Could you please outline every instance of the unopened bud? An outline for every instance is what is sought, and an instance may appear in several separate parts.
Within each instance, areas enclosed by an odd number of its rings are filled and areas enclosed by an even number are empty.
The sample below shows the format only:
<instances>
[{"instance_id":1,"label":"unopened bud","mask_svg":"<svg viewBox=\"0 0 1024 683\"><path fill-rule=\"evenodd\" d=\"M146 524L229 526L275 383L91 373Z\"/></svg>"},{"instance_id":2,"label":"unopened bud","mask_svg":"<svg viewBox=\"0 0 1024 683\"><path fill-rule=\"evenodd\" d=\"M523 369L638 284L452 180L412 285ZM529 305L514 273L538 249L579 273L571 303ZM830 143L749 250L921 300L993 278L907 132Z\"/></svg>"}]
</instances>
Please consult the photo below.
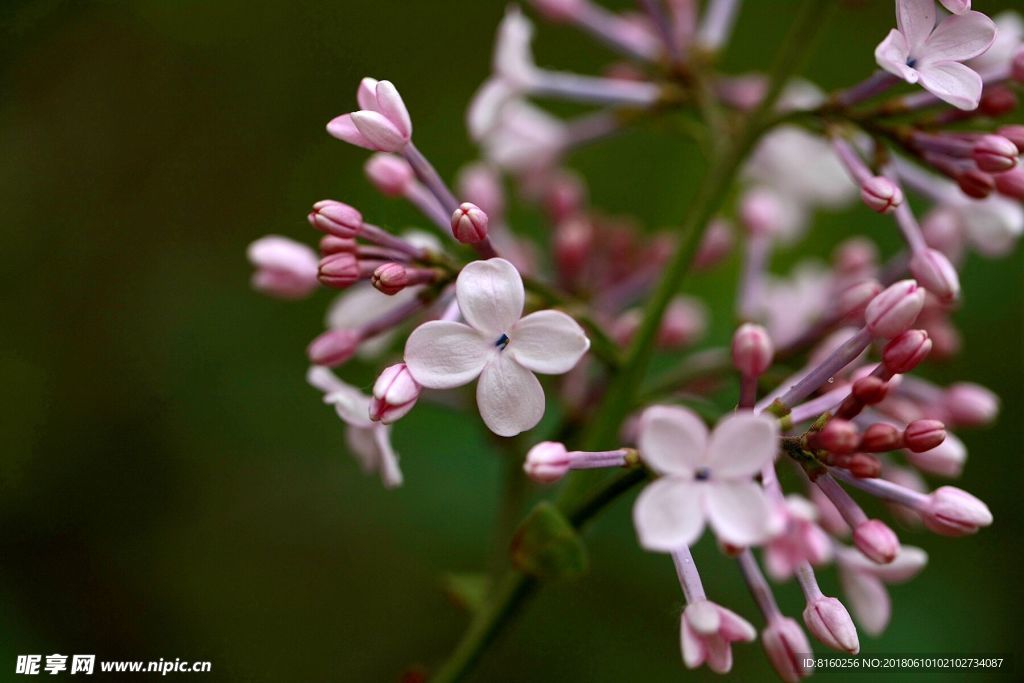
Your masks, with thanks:
<instances>
[{"instance_id":1,"label":"unopened bud","mask_svg":"<svg viewBox=\"0 0 1024 683\"><path fill-rule=\"evenodd\" d=\"M658 332L657 343L660 348L667 349L674 349L689 345L700 338L706 332L708 315L703 305L699 300L688 297L679 296L674 298L670 303L665 312Z\"/></svg>"},{"instance_id":2,"label":"unopened bud","mask_svg":"<svg viewBox=\"0 0 1024 683\"><path fill-rule=\"evenodd\" d=\"M922 419L911 422L904 431L904 443L906 448L915 453L922 453L938 447L946 438L946 432L944 424L940 420Z\"/></svg>"},{"instance_id":3,"label":"unopened bud","mask_svg":"<svg viewBox=\"0 0 1024 683\"><path fill-rule=\"evenodd\" d=\"M907 450L906 455L908 462L918 469L928 473L950 478L959 476L962 470L967 457L967 452L963 442L948 432L944 441L934 448L918 453Z\"/></svg>"},{"instance_id":4,"label":"unopened bud","mask_svg":"<svg viewBox=\"0 0 1024 683\"><path fill-rule=\"evenodd\" d=\"M375 382L373 389L373 399L370 406L370 419L386 424L391 424L407 414L415 405L421 392L421 386L414 380L405 363L399 363L385 369Z\"/></svg>"},{"instance_id":5,"label":"unopened bud","mask_svg":"<svg viewBox=\"0 0 1024 683\"><path fill-rule=\"evenodd\" d=\"M776 235L781 231L784 212L780 198L772 191L761 189L754 189L745 193L741 200L740 215L742 223L752 235Z\"/></svg>"},{"instance_id":6,"label":"unopened bud","mask_svg":"<svg viewBox=\"0 0 1024 683\"><path fill-rule=\"evenodd\" d=\"M995 181L992 175L978 169L970 169L956 176L956 180L962 192L969 197L976 199L984 199L991 195L995 188Z\"/></svg>"},{"instance_id":7,"label":"unopened bud","mask_svg":"<svg viewBox=\"0 0 1024 683\"><path fill-rule=\"evenodd\" d=\"M856 628L849 613L843 604L837 598L821 596L809 601L803 613L804 621L808 629L820 642L833 649L856 655L859 651L859 640Z\"/></svg>"},{"instance_id":8,"label":"unopened bud","mask_svg":"<svg viewBox=\"0 0 1024 683\"><path fill-rule=\"evenodd\" d=\"M859 318L863 316L868 304L883 291L882 285L876 280L870 279L855 283L844 289L838 294L836 307L841 318Z\"/></svg>"},{"instance_id":9,"label":"unopened bud","mask_svg":"<svg viewBox=\"0 0 1024 683\"><path fill-rule=\"evenodd\" d=\"M960 282L956 270L945 255L935 249L925 248L916 252L910 262L910 270L919 283L931 292L943 303L951 303L959 297L960 291Z\"/></svg>"},{"instance_id":10,"label":"unopened bud","mask_svg":"<svg viewBox=\"0 0 1024 683\"><path fill-rule=\"evenodd\" d=\"M876 453L892 451L903 446L903 434L896 426L885 423L876 423L869 426L862 435L858 448L863 451Z\"/></svg>"},{"instance_id":11,"label":"unopened bud","mask_svg":"<svg viewBox=\"0 0 1024 683\"><path fill-rule=\"evenodd\" d=\"M859 479L868 479L880 477L881 471L881 463L875 456L865 453L852 453L854 454L834 456L829 460L831 465L848 470L850 474Z\"/></svg>"},{"instance_id":12,"label":"unopened bud","mask_svg":"<svg viewBox=\"0 0 1024 683\"><path fill-rule=\"evenodd\" d=\"M788 683L794 683L811 675L813 668L813 659L807 656L812 650L804 633L795 620L779 615L770 619L768 626L762 633L762 644L771 663L781 679Z\"/></svg>"},{"instance_id":13,"label":"unopened bud","mask_svg":"<svg viewBox=\"0 0 1024 683\"><path fill-rule=\"evenodd\" d=\"M535 445L528 453L524 466L524 470L533 481L546 484L557 482L564 477L571 467L571 462L564 444L548 441Z\"/></svg>"},{"instance_id":14,"label":"unopened bud","mask_svg":"<svg viewBox=\"0 0 1024 683\"><path fill-rule=\"evenodd\" d=\"M360 279L358 260L355 254L348 252L340 252L323 257L319 262L318 277L319 281L326 286L338 289L343 289L349 287Z\"/></svg>"},{"instance_id":15,"label":"unopened bud","mask_svg":"<svg viewBox=\"0 0 1024 683\"><path fill-rule=\"evenodd\" d=\"M874 336L886 339L894 338L909 328L913 324L924 305L924 290L913 280L903 280L892 285L872 300L866 308L865 317L868 328Z\"/></svg>"},{"instance_id":16,"label":"unopened bud","mask_svg":"<svg viewBox=\"0 0 1024 683\"><path fill-rule=\"evenodd\" d=\"M889 341L885 347L882 354L883 364L888 371L894 374L906 374L915 368L926 358L932 347L932 342L926 331L918 329L911 329Z\"/></svg>"},{"instance_id":17,"label":"unopened bud","mask_svg":"<svg viewBox=\"0 0 1024 683\"><path fill-rule=\"evenodd\" d=\"M836 454L849 454L855 450L859 441L859 435L853 423L843 419L833 418L818 432L812 433L814 442L817 447Z\"/></svg>"},{"instance_id":18,"label":"unopened bud","mask_svg":"<svg viewBox=\"0 0 1024 683\"><path fill-rule=\"evenodd\" d=\"M371 282L374 287L386 295L394 295L403 290L408 285L409 281L406 268L401 264L392 262L383 264L376 268L371 278Z\"/></svg>"},{"instance_id":19,"label":"unopened bud","mask_svg":"<svg viewBox=\"0 0 1024 683\"><path fill-rule=\"evenodd\" d=\"M1007 115L1013 112L1017 108L1018 100L1014 92L1008 88L1003 86L997 86L984 89L979 105L978 111L981 115L992 118L999 118Z\"/></svg>"},{"instance_id":20,"label":"unopened bud","mask_svg":"<svg viewBox=\"0 0 1024 683\"><path fill-rule=\"evenodd\" d=\"M382 195L389 197L400 197L404 195L415 177L413 170L409 163L397 155L386 153L378 153L371 156L367 161L363 170L371 182Z\"/></svg>"},{"instance_id":21,"label":"unopened bud","mask_svg":"<svg viewBox=\"0 0 1024 683\"><path fill-rule=\"evenodd\" d=\"M1017 165L1019 153L1018 147L1009 139L1000 135L987 134L983 136L976 142L972 151L972 157L979 169L988 173L997 174L1003 173L1012 169Z\"/></svg>"},{"instance_id":22,"label":"unopened bud","mask_svg":"<svg viewBox=\"0 0 1024 683\"><path fill-rule=\"evenodd\" d=\"M335 367L344 363L352 357L356 351L361 340L360 336L357 332L350 330L328 330L314 339L307 348L307 356L312 364L327 367Z\"/></svg>"},{"instance_id":23,"label":"unopened bud","mask_svg":"<svg viewBox=\"0 0 1024 683\"><path fill-rule=\"evenodd\" d=\"M851 395L859 402L866 405L874 405L884 400L888 393L889 387L889 383L881 378L868 375L854 381L851 391Z\"/></svg>"},{"instance_id":24,"label":"unopened bud","mask_svg":"<svg viewBox=\"0 0 1024 683\"><path fill-rule=\"evenodd\" d=\"M864 181L861 185L861 197L865 204L874 211L881 214L889 213L905 201L901 188L889 179L883 176L874 176Z\"/></svg>"},{"instance_id":25,"label":"unopened bud","mask_svg":"<svg viewBox=\"0 0 1024 683\"><path fill-rule=\"evenodd\" d=\"M355 253L357 248L357 244L355 238L342 238L331 234L327 234L320 239L319 246L319 250L322 257L342 252Z\"/></svg>"},{"instance_id":26,"label":"unopened bud","mask_svg":"<svg viewBox=\"0 0 1024 683\"><path fill-rule=\"evenodd\" d=\"M954 424L969 427L976 427L988 425L995 419L999 411L999 399L993 392L977 384L964 382L952 385L945 391L943 403Z\"/></svg>"},{"instance_id":27,"label":"unopened bud","mask_svg":"<svg viewBox=\"0 0 1024 683\"><path fill-rule=\"evenodd\" d=\"M744 377L757 378L766 371L771 365L774 353L774 346L766 329L762 326L750 323L745 323L739 327L734 335L732 343L732 354L733 364Z\"/></svg>"},{"instance_id":28,"label":"unopened bud","mask_svg":"<svg viewBox=\"0 0 1024 683\"><path fill-rule=\"evenodd\" d=\"M921 512L925 526L933 532L948 536L962 536L975 533L982 527L988 526L993 522L993 517L988 507L978 498L956 487L946 486L939 488L930 495L927 503Z\"/></svg>"},{"instance_id":29,"label":"unopened bud","mask_svg":"<svg viewBox=\"0 0 1024 683\"><path fill-rule=\"evenodd\" d=\"M465 202L452 214L451 225L453 234L458 241L465 244L479 243L488 237L488 219L487 214L474 204Z\"/></svg>"},{"instance_id":30,"label":"unopened bud","mask_svg":"<svg viewBox=\"0 0 1024 683\"><path fill-rule=\"evenodd\" d=\"M900 546L899 540L895 533L886 524L879 520L873 519L864 522L857 526L853 533L853 540L856 547L869 559L878 564L887 564L893 561L898 553Z\"/></svg>"},{"instance_id":31,"label":"unopened bud","mask_svg":"<svg viewBox=\"0 0 1024 683\"><path fill-rule=\"evenodd\" d=\"M996 188L1001 195L1024 202L1024 168L1018 167L1007 172L1000 174L994 177Z\"/></svg>"},{"instance_id":32,"label":"unopened bud","mask_svg":"<svg viewBox=\"0 0 1024 683\"><path fill-rule=\"evenodd\" d=\"M836 271L844 275L858 275L872 271L876 267L878 259L878 250L874 243L867 239L861 238L852 238L844 241L837 247L833 255L833 260Z\"/></svg>"},{"instance_id":33,"label":"unopened bud","mask_svg":"<svg viewBox=\"0 0 1024 683\"><path fill-rule=\"evenodd\" d=\"M541 15L549 21L557 23L571 22L577 19L585 8L585 0L531 0L532 4Z\"/></svg>"},{"instance_id":34,"label":"unopened bud","mask_svg":"<svg viewBox=\"0 0 1024 683\"><path fill-rule=\"evenodd\" d=\"M323 200L316 203L307 218L311 225L318 230L344 238L355 238L362 228L363 218L360 212L354 208L346 204L332 200Z\"/></svg>"}]
</instances>

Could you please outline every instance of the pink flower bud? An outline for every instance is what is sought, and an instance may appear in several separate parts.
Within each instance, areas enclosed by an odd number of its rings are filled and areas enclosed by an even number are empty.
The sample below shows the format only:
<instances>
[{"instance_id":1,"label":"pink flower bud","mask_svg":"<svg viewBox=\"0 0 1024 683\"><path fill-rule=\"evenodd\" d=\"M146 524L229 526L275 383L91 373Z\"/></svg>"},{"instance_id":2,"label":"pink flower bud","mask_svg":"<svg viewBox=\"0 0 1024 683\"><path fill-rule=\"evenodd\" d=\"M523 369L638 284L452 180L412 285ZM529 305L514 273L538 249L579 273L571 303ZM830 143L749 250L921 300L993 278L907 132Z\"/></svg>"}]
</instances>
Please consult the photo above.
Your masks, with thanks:
<instances>
[{"instance_id":1,"label":"pink flower bud","mask_svg":"<svg viewBox=\"0 0 1024 683\"><path fill-rule=\"evenodd\" d=\"M900 548L899 540L895 533L883 522L873 518L862 523L854 529L853 540L856 547L869 559L878 564L887 564L893 561L898 553Z\"/></svg>"},{"instance_id":2,"label":"pink flower bud","mask_svg":"<svg viewBox=\"0 0 1024 683\"><path fill-rule=\"evenodd\" d=\"M922 453L938 447L946 438L946 432L944 424L940 420L922 419L911 422L904 431L904 443L906 448L915 453Z\"/></svg>"},{"instance_id":3,"label":"pink flower bud","mask_svg":"<svg viewBox=\"0 0 1024 683\"><path fill-rule=\"evenodd\" d=\"M659 328L657 340L658 346L663 349L676 349L690 344L697 340L705 331L707 327L707 312L700 301L689 297L678 296L672 300L666 310Z\"/></svg>"},{"instance_id":4,"label":"pink flower bud","mask_svg":"<svg viewBox=\"0 0 1024 683\"><path fill-rule=\"evenodd\" d=\"M483 163L474 163L461 170L458 179L459 195L481 208L490 217L503 215L505 206L505 199L500 174L493 168Z\"/></svg>"},{"instance_id":5,"label":"pink flower bud","mask_svg":"<svg viewBox=\"0 0 1024 683\"><path fill-rule=\"evenodd\" d=\"M838 295L836 302L836 310L839 316L845 318L859 318L863 315L869 303L882 292L883 288L877 280L869 279L853 284L841 291Z\"/></svg>"},{"instance_id":6,"label":"pink flower bud","mask_svg":"<svg viewBox=\"0 0 1024 683\"><path fill-rule=\"evenodd\" d=\"M963 254L965 239L964 227L962 219L958 211L948 206L941 206L927 213L922 223L921 227L927 246L938 250L954 261L959 261Z\"/></svg>"},{"instance_id":7,"label":"pink flower bud","mask_svg":"<svg viewBox=\"0 0 1024 683\"><path fill-rule=\"evenodd\" d=\"M982 171L995 174L1003 173L1012 169L1017 165L1019 150L1013 142L1003 136L989 134L983 136L976 142L972 151L972 158Z\"/></svg>"},{"instance_id":8,"label":"pink flower bud","mask_svg":"<svg viewBox=\"0 0 1024 683\"><path fill-rule=\"evenodd\" d=\"M252 287L262 293L282 299L299 299L310 295L317 287L317 260L315 252L308 246L287 238L271 235L257 240L249 245L247 255L250 262L256 269L252 279Z\"/></svg>"},{"instance_id":9,"label":"pink flower bud","mask_svg":"<svg viewBox=\"0 0 1024 683\"><path fill-rule=\"evenodd\" d=\"M889 213L905 201L901 188L888 178L881 176L874 176L864 181L861 185L861 197L865 204L874 211L881 214Z\"/></svg>"},{"instance_id":10,"label":"pink flower bud","mask_svg":"<svg viewBox=\"0 0 1024 683\"><path fill-rule=\"evenodd\" d=\"M318 280L324 285L332 288L341 289L349 287L360 279L360 272L357 258L355 254L348 252L340 252L323 257L319 264Z\"/></svg>"},{"instance_id":11,"label":"pink flower bud","mask_svg":"<svg viewBox=\"0 0 1024 683\"><path fill-rule=\"evenodd\" d=\"M576 20L586 8L586 0L531 0L532 4L541 15L549 21L556 23L564 23Z\"/></svg>"},{"instance_id":12,"label":"pink flower bud","mask_svg":"<svg viewBox=\"0 0 1024 683\"><path fill-rule=\"evenodd\" d=\"M988 507L976 497L956 487L945 486L939 488L930 495L927 503L922 512L922 518L926 527L936 533L947 536L962 536L976 533L982 527L988 526L993 522L993 517Z\"/></svg>"},{"instance_id":13,"label":"pink flower bud","mask_svg":"<svg viewBox=\"0 0 1024 683\"><path fill-rule=\"evenodd\" d=\"M883 364L888 371L894 374L904 374L910 372L926 358L932 347L932 342L925 330L911 329L892 339L885 347L882 354Z\"/></svg>"},{"instance_id":14,"label":"pink flower bud","mask_svg":"<svg viewBox=\"0 0 1024 683\"><path fill-rule=\"evenodd\" d=\"M943 403L951 419L954 424L969 427L978 427L990 424L997 417L999 410L999 399L994 393L979 385L965 382L952 385L945 391Z\"/></svg>"},{"instance_id":15,"label":"pink flower bud","mask_svg":"<svg viewBox=\"0 0 1024 683\"><path fill-rule=\"evenodd\" d=\"M967 455L966 449L963 443L952 434L947 433L944 441L934 448L918 453L907 450L906 455L908 462L918 469L925 472L951 478L959 476L962 471Z\"/></svg>"},{"instance_id":16,"label":"pink flower bud","mask_svg":"<svg viewBox=\"0 0 1024 683\"><path fill-rule=\"evenodd\" d=\"M466 202L461 204L451 217L451 225L453 234L458 241L465 244L470 244L480 242L487 238L488 232L488 216L474 204Z\"/></svg>"},{"instance_id":17,"label":"pink flower bud","mask_svg":"<svg viewBox=\"0 0 1024 683\"><path fill-rule=\"evenodd\" d=\"M984 199L991 195L995 188L995 181L992 175L978 169L970 169L957 176L956 180L962 192L969 197L976 199Z\"/></svg>"},{"instance_id":18,"label":"pink flower bud","mask_svg":"<svg viewBox=\"0 0 1024 683\"><path fill-rule=\"evenodd\" d=\"M856 428L853 423L843 419L833 418L818 432L813 434L813 442L817 447L836 454L845 454L852 453L858 445L860 438Z\"/></svg>"},{"instance_id":19,"label":"pink flower bud","mask_svg":"<svg viewBox=\"0 0 1024 683\"><path fill-rule=\"evenodd\" d=\"M307 356L312 364L328 367L335 367L344 363L352 357L356 351L361 340L360 336L357 332L350 330L328 330L314 339L307 348Z\"/></svg>"},{"instance_id":20,"label":"pink flower bud","mask_svg":"<svg viewBox=\"0 0 1024 683\"><path fill-rule=\"evenodd\" d=\"M314 204L313 210L308 216L308 220L313 227L321 231L343 238L355 238L360 231L363 223L363 218L360 212L354 208L346 204L332 200L323 200Z\"/></svg>"},{"instance_id":21,"label":"pink flower bud","mask_svg":"<svg viewBox=\"0 0 1024 683\"><path fill-rule=\"evenodd\" d=\"M874 405L884 400L888 392L889 387L889 383L880 378L868 375L855 380L852 387L851 394L858 401L866 405Z\"/></svg>"},{"instance_id":22,"label":"pink flower bud","mask_svg":"<svg viewBox=\"0 0 1024 683\"><path fill-rule=\"evenodd\" d=\"M751 235L777 235L782 229L781 223L784 215L784 210L777 195L772 191L760 189L754 189L745 193L741 200L740 211L740 217L743 224Z\"/></svg>"},{"instance_id":23,"label":"pink flower bud","mask_svg":"<svg viewBox=\"0 0 1024 683\"><path fill-rule=\"evenodd\" d=\"M984 116L992 118L999 118L1013 112L1017 108L1018 100L1016 94L1008 88L1003 86L988 87L983 92L977 112Z\"/></svg>"},{"instance_id":24,"label":"pink flower bud","mask_svg":"<svg viewBox=\"0 0 1024 683\"><path fill-rule=\"evenodd\" d=\"M594 241L594 229L592 223L582 216L558 223L555 229L554 246L554 254L559 273L564 278L571 280L581 275L587 261L587 258Z\"/></svg>"},{"instance_id":25,"label":"pink flower bud","mask_svg":"<svg viewBox=\"0 0 1024 683\"><path fill-rule=\"evenodd\" d=\"M547 484L556 482L563 478L570 468L571 462L564 444L549 441L537 444L528 452L526 461L524 465L524 470L531 479L536 482Z\"/></svg>"},{"instance_id":26,"label":"pink flower bud","mask_svg":"<svg viewBox=\"0 0 1024 683\"><path fill-rule=\"evenodd\" d=\"M997 131L997 135L1005 138L1015 145L1018 150L1024 149L1024 125L1014 124L1000 127Z\"/></svg>"},{"instance_id":27,"label":"pink flower bud","mask_svg":"<svg viewBox=\"0 0 1024 683\"><path fill-rule=\"evenodd\" d=\"M904 280L891 285L869 303L865 312L865 317L868 328L873 336L887 339L893 338L910 328L923 308L925 292L914 280Z\"/></svg>"},{"instance_id":28,"label":"pink flower bud","mask_svg":"<svg viewBox=\"0 0 1024 683\"><path fill-rule=\"evenodd\" d=\"M320 239L319 245L319 249L321 256L326 256L342 252L355 253L357 248L356 240L353 238L343 238L328 234Z\"/></svg>"},{"instance_id":29,"label":"pink flower bud","mask_svg":"<svg viewBox=\"0 0 1024 683\"><path fill-rule=\"evenodd\" d=\"M925 248L916 252L910 262L910 270L919 283L931 292L943 303L951 303L959 297L960 291L960 284L956 270L945 255L935 249Z\"/></svg>"},{"instance_id":30,"label":"pink flower bud","mask_svg":"<svg viewBox=\"0 0 1024 683\"><path fill-rule=\"evenodd\" d=\"M371 156L367 161L364 167L364 171L371 182L382 195L389 197L400 197L404 195L415 177L412 167L402 158L396 155L387 153L378 153Z\"/></svg>"},{"instance_id":31,"label":"pink flower bud","mask_svg":"<svg viewBox=\"0 0 1024 683\"><path fill-rule=\"evenodd\" d=\"M734 241L732 229L726 221L717 219L710 224L701 242L694 260L694 267L700 269L708 269L720 263L729 253L732 249Z\"/></svg>"},{"instance_id":32,"label":"pink flower bud","mask_svg":"<svg viewBox=\"0 0 1024 683\"><path fill-rule=\"evenodd\" d=\"M849 613L843 604L837 598L821 596L808 603L803 613L804 621L808 629L820 642L833 649L854 654L859 652L859 640L856 628Z\"/></svg>"},{"instance_id":33,"label":"pink flower bud","mask_svg":"<svg viewBox=\"0 0 1024 683\"><path fill-rule=\"evenodd\" d=\"M864 431L858 449L864 451L877 453L891 451L903 446L903 436L901 431L893 425L884 423L876 423L871 425Z\"/></svg>"},{"instance_id":34,"label":"pink flower bud","mask_svg":"<svg viewBox=\"0 0 1024 683\"><path fill-rule=\"evenodd\" d=\"M762 326L750 323L745 323L739 327L734 335L732 343L732 357L734 366L744 377L755 378L760 376L770 367L774 354L774 346L766 329Z\"/></svg>"},{"instance_id":35,"label":"pink flower bud","mask_svg":"<svg viewBox=\"0 0 1024 683\"><path fill-rule=\"evenodd\" d=\"M552 222L558 223L578 214L584 207L586 199L586 188L582 180L577 175L566 172L561 172L547 182L543 202Z\"/></svg>"},{"instance_id":36,"label":"pink flower bud","mask_svg":"<svg viewBox=\"0 0 1024 683\"><path fill-rule=\"evenodd\" d=\"M1024 83L1024 46L1020 46L1014 54L1011 64L1011 74L1013 79L1019 83Z\"/></svg>"},{"instance_id":37,"label":"pink flower bud","mask_svg":"<svg viewBox=\"0 0 1024 683\"><path fill-rule=\"evenodd\" d=\"M376 268L371 278L371 282L375 288L387 295L394 295L403 290L409 284L409 280L406 267L401 264L400 263L386 263Z\"/></svg>"},{"instance_id":38,"label":"pink flower bud","mask_svg":"<svg viewBox=\"0 0 1024 683\"><path fill-rule=\"evenodd\" d=\"M855 477L861 479L870 479L879 477L881 473L881 463L877 458L869 454L863 453L855 453L846 455L832 455L829 460L830 464L847 470Z\"/></svg>"},{"instance_id":39,"label":"pink flower bud","mask_svg":"<svg viewBox=\"0 0 1024 683\"><path fill-rule=\"evenodd\" d=\"M869 240L861 238L852 238L844 241L838 246L833 255L833 260L836 270L843 275L854 276L870 273L876 268L878 259L878 250L875 244Z\"/></svg>"},{"instance_id":40,"label":"pink flower bud","mask_svg":"<svg viewBox=\"0 0 1024 683\"><path fill-rule=\"evenodd\" d=\"M811 675L814 666L808 666L808 654L812 652L809 642L797 622L790 618L778 615L771 618L767 627L762 633L762 643L770 661L781 679L787 683L794 683Z\"/></svg>"},{"instance_id":41,"label":"pink flower bud","mask_svg":"<svg viewBox=\"0 0 1024 683\"><path fill-rule=\"evenodd\" d=\"M1024 201L1024 168L1018 167L1004 173L1002 173L994 177L996 187L1000 194L1017 200Z\"/></svg>"},{"instance_id":42,"label":"pink flower bud","mask_svg":"<svg viewBox=\"0 0 1024 683\"><path fill-rule=\"evenodd\" d=\"M373 389L373 398L370 408L370 419L386 424L391 424L410 412L416 403L421 392L421 387L413 378L405 363L399 363L385 369L375 382Z\"/></svg>"}]
</instances>

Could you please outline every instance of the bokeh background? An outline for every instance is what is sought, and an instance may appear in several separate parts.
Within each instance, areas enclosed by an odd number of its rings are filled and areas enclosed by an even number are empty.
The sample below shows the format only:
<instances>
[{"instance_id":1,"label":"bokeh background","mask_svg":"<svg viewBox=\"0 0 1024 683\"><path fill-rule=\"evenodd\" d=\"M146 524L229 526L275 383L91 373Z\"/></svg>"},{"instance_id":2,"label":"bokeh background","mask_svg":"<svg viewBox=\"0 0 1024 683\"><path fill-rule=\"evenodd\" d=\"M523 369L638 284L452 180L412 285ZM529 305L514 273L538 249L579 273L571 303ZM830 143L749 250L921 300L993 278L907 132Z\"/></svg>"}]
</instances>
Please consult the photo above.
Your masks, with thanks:
<instances>
[{"instance_id":1,"label":"bokeh background","mask_svg":"<svg viewBox=\"0 0 1024 683\"><path fill-rule=\"evenodd\" d=\"M409 208L377 197L360 173L364 154L325 135L324 122L353 107L356 82L366 73L397 82L413 114L417 141L446 176L475 155L462 126L464 106L489 69L490 45L505 3L463 0L292 1L251 3L238 0L5 0L0 6L0 200L2 211L0 362L0 680L12 679L16 654L95 653L104 658L212 660L214 681L391 681L410 665L436 665L458 638L467 619L438 589L445 571L479 571L487 558L501 463L477 419L422 405L394 431L408 485L387 493L345 453L342 426L304 381L304 346L321 328L327 293L297 305L272 301L250 292L244 246L268 231L314 242L303 217L313 200L343 198L383 225L405 226L417 221ZM962 485L991 503L997 525L973 538L952 540L906 533L904 541L926 546L933 562L918 580L892 589L896 615L884 638L862 637L866 653L1020 653L1020 587L1022 388L1021 252L997 263L969 259L963 276L966 304L958 314L966 353L929 373L942 381L970 376L1006 399L998 425L989 431L962 434L972 453ZM678 654L679 589L669 560L637 549L625 498L589 529L592 570L583 580L549 586L474 673L477 682L714 680L706 670L685 673ZM590 177L592 201L612 213L635 213L646 226L670 226L681 214L704 163L695 150L655 126L578 153L570 164ZM891 1L847 4L826 34L806 73L827 88L851 83L870 71L874 46L893 24ZM763 67L783 35L792 2L748 2L725 64L736 71ZM593 73L610 55L573 31L544 26L537 40L539 62ZM866 231L888 249L896 248L891 223L858 211L823 217L802 249L823 255L844 235ZM738 572L706 539L696 551L710 593L759 623ZM688 290L708 296L714 318L708 344L728 339L735 259L719 272L689 280ZM736 681L767 680L771 673L758 645L736 648ZM796 587L787 584L778 593L792 614L802 606ZM352 365L346 377L366 386L377 368ZM1015 2L977 2L990 14ZM538 218L526 211L519 222L536 231ZM964 680L960 673L921 680ZM778 260L785 269L800 251Z\"/></svg>"}]
</instances>

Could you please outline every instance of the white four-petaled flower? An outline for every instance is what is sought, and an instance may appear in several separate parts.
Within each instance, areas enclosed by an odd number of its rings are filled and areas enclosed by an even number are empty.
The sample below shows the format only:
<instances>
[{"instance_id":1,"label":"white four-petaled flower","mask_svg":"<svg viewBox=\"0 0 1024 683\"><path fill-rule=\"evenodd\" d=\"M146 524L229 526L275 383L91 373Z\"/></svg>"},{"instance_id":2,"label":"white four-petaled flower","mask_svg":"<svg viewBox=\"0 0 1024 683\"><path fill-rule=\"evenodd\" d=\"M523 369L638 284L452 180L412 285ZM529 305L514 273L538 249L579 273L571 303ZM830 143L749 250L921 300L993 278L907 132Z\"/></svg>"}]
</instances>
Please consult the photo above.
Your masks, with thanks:
<instances>
[{"instance_id":1,"label":"white four-petaled flower","mask_svg":"<svg viewBox=\"0 0 1024 683\"><path fill-rule=\"evenodd\" d=\"M481 416L490 430L501 436L513 436L535 426L543 416L545 404L544 392L534 373L562 374L572 369L591 345L583 330L571 317L559 311L544 310L522 317L525 295L522 279L513 265L504 259L494 258L470 263L464 267L456 282L456 298L465 323L450 321L431 321L420 326L410 335L405 348L405 361L414 379L426 388L447 389L467 384L478 377L477 401Z\"/></svg>"},{"instance_id":2,"label":"white four-petaled flower","mask_svg":"<svg viewBox=\"0 0 1024 683\"><path fill-rule=\"evenodd\" d=\"M963 110L972 110L978 107L983 87L981 75L962 63L983 54L993 43L996 33L995 23L982 13L970 11L947 17L936 25L937 9L934 0L897 0L897 29L893 29L876 49L875 56L879 66L910 83L919 83L935 96Z\"/></svg>"},{"instance_id":3,"label":"white four-petaled flower","mask_svg":"<svg viewBox=\"0 0 1024 683\"><path fill-rule=\"evenodd\" d=\"M641 458L661 476L641 493L634 507L634 521L641 545L650 550L666 552L694 543L708 522L721 540L732 545L745 546L761 543L778 531L779 517L774 514L764 491L753 477L776 456L780 428L776 420L747 411L733 414L720 421L711 435L696 413L681 407L655 406L644 412L639 439Z\"/></svg>"}]
</instances>

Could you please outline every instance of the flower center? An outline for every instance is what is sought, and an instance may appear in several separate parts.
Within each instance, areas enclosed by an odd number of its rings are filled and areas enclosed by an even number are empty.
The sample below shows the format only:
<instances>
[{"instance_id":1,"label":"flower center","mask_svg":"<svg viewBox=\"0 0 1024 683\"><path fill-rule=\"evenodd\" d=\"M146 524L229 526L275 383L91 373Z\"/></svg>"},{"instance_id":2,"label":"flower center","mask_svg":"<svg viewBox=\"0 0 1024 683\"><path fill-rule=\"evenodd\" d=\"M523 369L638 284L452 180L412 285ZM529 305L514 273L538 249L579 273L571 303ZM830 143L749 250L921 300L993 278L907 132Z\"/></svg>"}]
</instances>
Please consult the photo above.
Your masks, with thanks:
<instances>
[{"instance_id":1,"label":"flower center","mask_svg":"<svg viewBox=\"0 0 1024 683\"><path fill-rule=\"evenodd\" d=\"M510 342L510 339L508 335L504 333L502 333L495 343L495 346L500 350L504 350Z\"/></svg>"},{"instance_id":2,"label":"flower center","mask_svg":"<svg viewBox=\"0 0 1024 683\"><path fill-rule=\"evenodd\" d=\"M711 473L710 469L707 467L702 467L697 469L695 473L695 479L698 481L706 481L710 479Z\"/></svg>"},{"instance_id":3,"label":"flower center","mask_svg":"<svg viewBox=\"0 0 1024 683\"><path fill-rule=\"evenodd\" d=\"M917 60L918 59L909 56L906 62L906 65L911 68L916 68Z\"/></svg>"}]
</instances>

